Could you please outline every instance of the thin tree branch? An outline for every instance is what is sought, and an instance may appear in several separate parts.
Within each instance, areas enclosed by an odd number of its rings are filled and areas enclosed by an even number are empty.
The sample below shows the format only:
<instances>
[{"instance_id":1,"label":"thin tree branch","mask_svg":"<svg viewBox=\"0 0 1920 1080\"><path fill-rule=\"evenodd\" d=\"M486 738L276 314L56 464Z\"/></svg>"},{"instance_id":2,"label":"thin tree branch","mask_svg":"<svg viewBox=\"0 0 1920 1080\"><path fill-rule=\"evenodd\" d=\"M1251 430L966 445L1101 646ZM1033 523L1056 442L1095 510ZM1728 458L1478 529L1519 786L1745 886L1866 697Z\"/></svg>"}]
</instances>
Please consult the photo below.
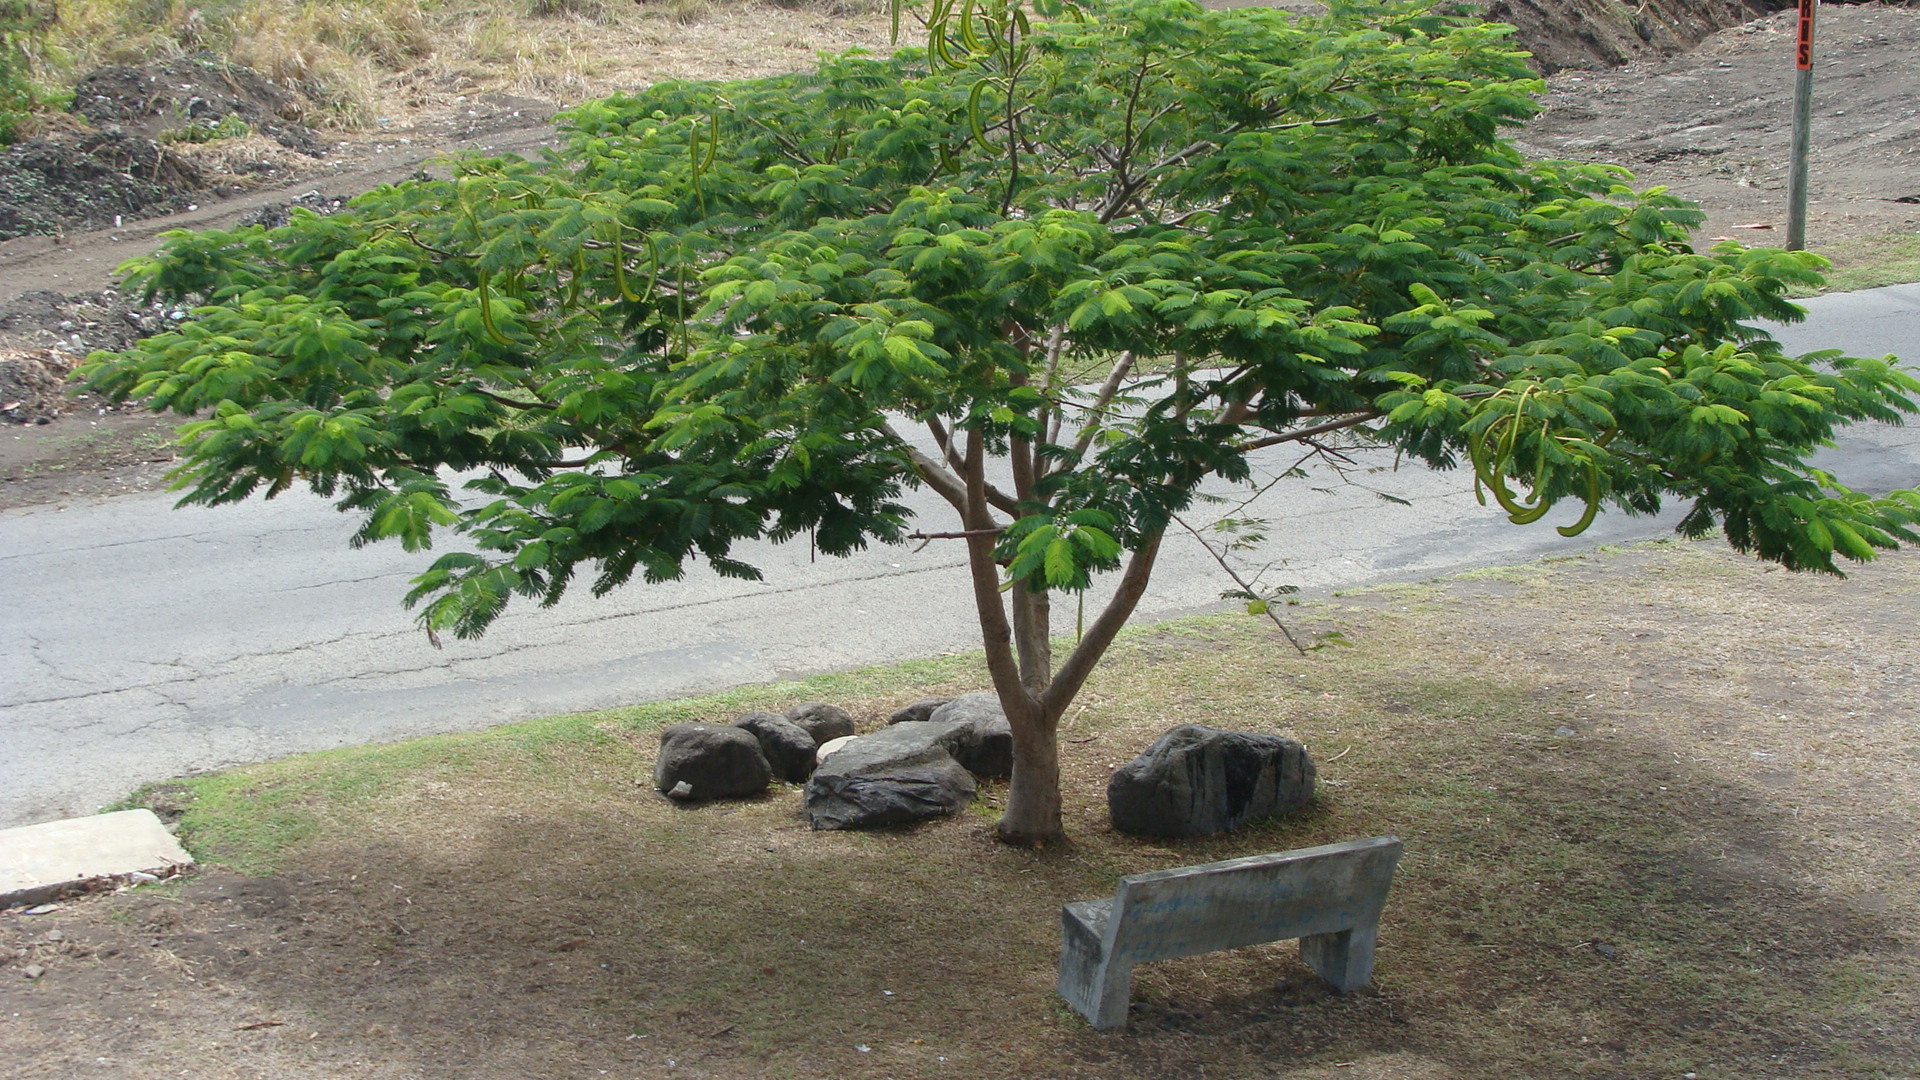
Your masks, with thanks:
<instances>
[{"instance_id":1,"label":"thin tree branch","mask_svg":"<svg viewBox=\"0 0 1920 1080\"><path fill-rule=\"evenodd\" d=\"M946 426L938 417L928 417L926 424L955 472L964 475L965 466ZM986 495L988 502L997 509L1009 514L1017 514L1019 501L991 484L986 484Z\"/></svg>"},{"instance_id":2,"label":"thin tree branch","mask_svg":"<svg viewBox=\"0 0 1920 1080\"><path fill-rule=\"evenodd\" d=\"M1040 713L1039 704L1023 685L1012 645L1012 631L999 587L999 569L994 559L994 537L980 533L991 524L985 489L983 436L976 430L969 430L963 464L966 493L962 519L964 527L973 534L967 537L969 569L988 667L997 693L1003 705L1011 705L1009 720L1022 726L1031 724Z\"/></svg>"},{"instance_id":3,"label":"thin tree branch","mask_svg":"<svg viewBox=\"0 0 1920 1080\"><path fill-rule=\"evenodd\" d=\"M883 432L905 450L922 479L960 513L964 516L966 508L966 495L965 486L959 476L943 467L941 463L911 444L889 423L883 423L881 427Z\"/></svg>"},{"instance_id":4,"label":"thin tree branch","mask_svg":"<svg viewBox=\"0 0 1920 1080\"><path fill-rule=\"evenodd\" d=\"M1193 536L1214 559L1219 566L1244 592L1257 597L1253 584L1244 579L1237 570L1228 563L1223 553L1217 550L1194 528L1177 514L1172 519ZM1264 611L1301 656L1308 656L1307 652L1299 643L1291 632L1274 613L1270 602Z\"/></svg>"},{"instance_id":5,"label":"thin tree branch","mask_svg":"<svg viewBox=\"0 0 1920 1080\"><path fill-rule=\"evenodd\" d=\"M1290 442L1307 441L1319 435L1356 426L1380 418L1378 413L1368 412L1281 434L1272 435L1252 440L1242 445L1241 449L1250 451Z\"/></svg>"},{"instance_id":6,"label":"thin tree branch","mask_svg":"<svg viewBox=\"0 0 1920 1080\"><path fill-rule=\"evenodd\" d=\"M1078 692L1119 631L1131 616L1147 586L1164 534L1162 530L1143 536L1122 574L1114 595L1102 611L1087 628L1085 634L1055 675L1041 703L1045 715L1059 715Z\"/></svg>"},{"instance_id":7,"label":"thin tree branch","mask_svg":"<svg viewBox=\"0 0 1920 1080\"><path fill-rule=\"evenodd\" d=\"M1077 460L1086 453L1104 420L1105 412L1110 406L1119 388L1124 382L1135 362L1135 354L1130 350L1120 354L1090 409L1089 414L1074 444L1073 455Z\"/></svg>"},{"instance_id":8,"label":"thin tree branch","mask_svg":"<svg viewBox=\"0 0 1920 1080\"><path fill-rule=\"evenodd\" d=\"M1054 326L1050 333L1045 352L1045 364L1041 391L1053 402L1055 398L1056 388L1055 382L1066 339L1066 326L1064 322ZM1049 419L1044 442L1051 444L1058 442L1062 420L1062 414L1055 400L1055 406ZM1039 462L1036 457L1036 472L1040 473Z\"/></svg>"}]
</instances>

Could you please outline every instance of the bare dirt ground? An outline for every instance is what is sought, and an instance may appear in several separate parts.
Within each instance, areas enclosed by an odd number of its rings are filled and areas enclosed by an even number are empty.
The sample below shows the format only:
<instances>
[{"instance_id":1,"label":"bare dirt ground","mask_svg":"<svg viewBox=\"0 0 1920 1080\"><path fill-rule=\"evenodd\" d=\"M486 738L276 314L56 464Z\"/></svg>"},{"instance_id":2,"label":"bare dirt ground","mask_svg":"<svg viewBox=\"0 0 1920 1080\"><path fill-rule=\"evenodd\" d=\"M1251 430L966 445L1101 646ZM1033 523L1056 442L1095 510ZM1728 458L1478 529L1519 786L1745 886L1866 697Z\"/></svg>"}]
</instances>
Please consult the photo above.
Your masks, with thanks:
<instances>
[{"instance_id":1,"label":"bare dirt ground","mask_svg":"<svg viewBox=\"0 0 1920 1080\"><path fill-rule=\"evenodd\" d=\"M1342 630L1356 645L1297 658L1263 621L1243 617L1175 624L1124 638L1068 722L1063 746L1070 846L1036 855L992 843L993 789L976 813L915 829L869 834L810 833L793 787L757 801L678 808L645 786L661 721L728 718L770 696L556 722L259 766L149 797L217 867L179 881L68 902L47 915L0 914L0 1076L51 1080L109 1075L487 1080L533 1077L1290 1077L1296 1080L1482 1080L1487 1077L1748 1080L1905 1078L1920 1059L1920 756L1913 702L1920 683L1920 558L1902 554L1839 582L1761 568L1712 545L1666 544L1356 594L1290 610L1306 631ZM1136 1008L1125 1036L1097 1036L1052 997L1060 903L1109 893L1115 875L1385 832L1407 840L1370 990L1333 998L1284 944L1149 966L1135 973ZM1311 811L1228 838L1156 843L1115 834L1104 821L1104 778L1171 724L1191 721L1299 737L1319 760L1323 797ZM979 673L961 662L886 677L851 704L866 726L918 694L977 684Z\"/></svg>"},{"instance_id":2,"label":"bare dirt ground","mask_svg":"<svg viewBox=\"0 0 1920 1080\"><path fill-rule=\"evenodd\" d=\"M1752 247L1784 245L1795 23L1790 11L1716 34L1684 55L1640 59L1614 69L1561 72L1551 77L1544 111L1516 140L1533 156L1608 161L1628 166L1642 186L1665 185L1704 206L1709 218L1697 236L1704 244L1727 237ZM1895 234L1920 238L1920 16L1913 6L1822 6L1818 18L1808 226L1808 247L1846 262L1856 246Z\"/></svg>"}]
</instances>

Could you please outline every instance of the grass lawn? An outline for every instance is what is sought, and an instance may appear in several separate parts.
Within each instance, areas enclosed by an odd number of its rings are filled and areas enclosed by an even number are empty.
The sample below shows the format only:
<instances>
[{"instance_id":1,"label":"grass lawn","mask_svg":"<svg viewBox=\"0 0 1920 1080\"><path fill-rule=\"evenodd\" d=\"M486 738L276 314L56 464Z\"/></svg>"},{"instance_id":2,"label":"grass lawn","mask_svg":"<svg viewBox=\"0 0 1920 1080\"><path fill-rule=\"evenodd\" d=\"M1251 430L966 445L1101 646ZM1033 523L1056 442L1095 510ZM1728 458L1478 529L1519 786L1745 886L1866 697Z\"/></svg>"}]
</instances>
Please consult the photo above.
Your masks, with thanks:
<instances>
[{"instance_id":1,"label":"grass lawn","mask_svg":"<svg viewBox=\"0 0 1920 1080\"><path fill-rule=\"evenodd\" d=\"M974 656L378 747L317 754L159 786L138 799L173 815L204 867L191 878L75 902L48 916L0 916L5 1002L0 1058L37 1077L98 1076L101 1059L142 1075L352 1077L1296 1077L1314 1080L1478 1080L1485 1077L1902 1077L1919 1061L1920 824L1920 557L1897 555L1840 582L1772 571L1711 547L1671 543L1335 596L1287 609L1304 630L1341 632L1353 645L1296 656L1264 620L1229 615L1135 629L1121 640L1065 724L1069 846L1036 854L990 840L999 793L989 784L972 812L914 829L860 834L810 832L793 786L754 801L677 807L646 784L660 725L818 698L846 705L870 727L906 700L985 684ZM1138 968L1133 1022L1125 1036L1098 1036L1053 995L1060 903L1108 894L1120 874L1392 832L1408 845L1382 929L1374 987L1334 997L1285 943ZM1324 788L1309 810L1223 838L1161 843L1114 834L1104 820L1104 777L1172 724L1190 721L1297 736L1317 758Z\"/></svg>"}]
</instances>

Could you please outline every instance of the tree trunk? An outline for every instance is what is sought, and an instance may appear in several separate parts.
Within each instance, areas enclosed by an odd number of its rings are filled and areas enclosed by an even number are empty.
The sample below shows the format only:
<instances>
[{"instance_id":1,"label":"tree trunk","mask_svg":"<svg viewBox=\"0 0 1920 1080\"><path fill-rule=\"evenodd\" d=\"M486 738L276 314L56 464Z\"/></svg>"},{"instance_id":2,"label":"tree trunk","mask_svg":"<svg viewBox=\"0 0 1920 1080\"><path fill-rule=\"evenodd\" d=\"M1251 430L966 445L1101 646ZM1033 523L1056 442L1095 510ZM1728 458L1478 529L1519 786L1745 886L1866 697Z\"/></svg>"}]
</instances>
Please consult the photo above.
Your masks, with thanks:
<instances>
[{"instance_id":1,"label":"tree trunk","mask_svg":"<svg viewBox=\"0 0 1920 1080\"><path fill-rule=\"evenodd\" d=\"M1056 716L1032 714L1016 722L1010 712L1009 721L1013 731L1014 752L1012 777L1009 785L1007 806L998 827L999 838L1004 842L1025 846L1042 847L1064 840Z\"/></svg>"}]
</instances>

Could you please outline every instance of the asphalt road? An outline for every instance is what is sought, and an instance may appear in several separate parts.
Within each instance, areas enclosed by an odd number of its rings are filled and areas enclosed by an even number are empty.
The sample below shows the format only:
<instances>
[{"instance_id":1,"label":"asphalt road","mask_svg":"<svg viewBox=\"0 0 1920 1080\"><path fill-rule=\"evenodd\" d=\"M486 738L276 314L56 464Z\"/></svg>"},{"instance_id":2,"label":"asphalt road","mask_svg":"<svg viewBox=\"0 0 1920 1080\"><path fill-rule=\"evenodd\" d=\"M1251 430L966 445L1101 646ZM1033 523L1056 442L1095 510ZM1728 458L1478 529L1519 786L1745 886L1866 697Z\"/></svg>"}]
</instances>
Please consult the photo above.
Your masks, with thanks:
<instances>
[{"instance_id":1,"label":"asphalt road","mask_svg":"<svg viewBox=\"0 0 1920 1080\"><path fill-rule=\"evenodd\" d=\"M977 633L956 544L880 549L850 560L810 559L805 545L765 548L749 558L767 571L765 584L720 580L696 567L682 583L632 587L597 601L581 590L553 609L512 609L484 640L431 647L399 604L409 578L429 560L391 547L349 550L350 521L313 496L295 495L214 510L173 510L166 495L135 495L83 505L0 511L0 828L87 813L150 780L310 750L380 742L974 648ZM1476 504L1466 475L1384 467L1346 483L1327 473L1281 483L1254 512L1275 520L1267 555L1282 562L1276 577L1312 592L1440 574L1670 533L1673 520L1604 515L1586 535L1566 541L1550 527L1574 516L1572 508L1526 528ZM1793 350L1835 346L1857 355L1920 355L1920 285L1815 299L1809 324L1780 331ZM1829 466L1860 488L1882 490L1920 484L1920 433L1880 427L1851 434ZM1136 622L1210 609L1227 583L1198 543L1184 537L1166 550ZM946 526L945 506L923 494L930 529ZM1276 453L1263 466L1282 470L1293 461Z\"/></svg>"}]
</instances>

